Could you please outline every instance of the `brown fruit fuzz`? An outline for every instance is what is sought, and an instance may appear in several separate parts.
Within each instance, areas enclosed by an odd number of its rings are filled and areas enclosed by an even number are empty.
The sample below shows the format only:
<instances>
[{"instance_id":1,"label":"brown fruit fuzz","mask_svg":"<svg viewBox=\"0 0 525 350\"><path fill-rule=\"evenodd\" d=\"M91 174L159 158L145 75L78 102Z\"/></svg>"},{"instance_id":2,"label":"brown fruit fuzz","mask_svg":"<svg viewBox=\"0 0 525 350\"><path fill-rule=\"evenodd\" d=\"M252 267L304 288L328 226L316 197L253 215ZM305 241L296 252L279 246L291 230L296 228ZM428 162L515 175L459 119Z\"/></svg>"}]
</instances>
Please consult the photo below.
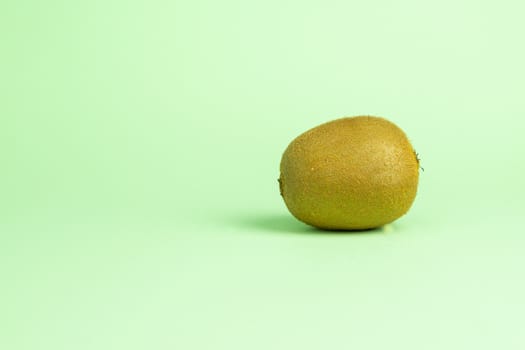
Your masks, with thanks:
<instances>
[{"instance_id":1,"label":"brown fruit fuzz","mask_svg":"<svg viewBox=\"0 0 525 350\"><path fill-rule=\"evenodd\" d=\"M375 228L390 223L406 213L414 201L417 189L419 172L419 159L403 131L393 123L383 118L370 116L359 116L337 119L318 126L305 132L292 141L283 154L280 166L279 188L288 210L298 219L314 227L332 230L359 230Z\"/></svg>"}]
</instances>

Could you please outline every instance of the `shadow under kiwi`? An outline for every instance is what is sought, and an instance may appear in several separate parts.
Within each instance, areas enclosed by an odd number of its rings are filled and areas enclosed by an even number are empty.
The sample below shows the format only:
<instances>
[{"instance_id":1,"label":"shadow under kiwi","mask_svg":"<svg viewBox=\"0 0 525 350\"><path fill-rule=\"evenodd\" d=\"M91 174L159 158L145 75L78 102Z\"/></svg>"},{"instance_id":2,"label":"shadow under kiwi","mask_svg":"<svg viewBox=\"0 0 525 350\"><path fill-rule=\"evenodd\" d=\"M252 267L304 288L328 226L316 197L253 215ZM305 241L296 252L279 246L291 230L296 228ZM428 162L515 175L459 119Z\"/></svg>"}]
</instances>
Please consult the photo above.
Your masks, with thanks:
<instances>
[{"instance_id":1,"label":"shadow under kiwi","mask_svg":"<svg viewBox=\"0 0 525 350\"><path fill-rule=\"evenodd\" d=\"M243 228L276 233L290 233L316 235L344 235L367 234L377 234L384 233L390 230L388 226L359 230L343 230L321 229L305 224L288 214L266 214L262 215L248 214L243 216L235 218L234 222L235 226Z\"/></svg>"}]
</instances>

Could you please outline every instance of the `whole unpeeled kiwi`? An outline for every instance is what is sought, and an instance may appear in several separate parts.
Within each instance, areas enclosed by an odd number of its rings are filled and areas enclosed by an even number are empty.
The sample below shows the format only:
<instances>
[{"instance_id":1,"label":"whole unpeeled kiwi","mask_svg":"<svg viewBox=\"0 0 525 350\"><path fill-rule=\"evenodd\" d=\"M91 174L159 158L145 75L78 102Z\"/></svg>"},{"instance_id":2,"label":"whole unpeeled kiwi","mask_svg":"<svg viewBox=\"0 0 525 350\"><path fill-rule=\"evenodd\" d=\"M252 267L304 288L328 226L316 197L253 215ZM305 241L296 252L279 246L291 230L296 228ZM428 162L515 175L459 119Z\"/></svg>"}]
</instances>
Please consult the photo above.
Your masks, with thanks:
<instances>
[{"instance_id":1,"label":"whole unpeeled kiwi","mask_svg":"<svg viewBox=\"0 0 525 350\"><path fill-rule=\"evenodd\" d=\"M397 126L384 118L369 116L344 117L331 121L310 129L293 140L284 152L280 165L280 192L289 210L296 218L305 223L322 229L337 230L355 230L376 228L396 220L407 212L415 199L419 174L419 160L405 133Z\"/></svg>"}]
</instances>

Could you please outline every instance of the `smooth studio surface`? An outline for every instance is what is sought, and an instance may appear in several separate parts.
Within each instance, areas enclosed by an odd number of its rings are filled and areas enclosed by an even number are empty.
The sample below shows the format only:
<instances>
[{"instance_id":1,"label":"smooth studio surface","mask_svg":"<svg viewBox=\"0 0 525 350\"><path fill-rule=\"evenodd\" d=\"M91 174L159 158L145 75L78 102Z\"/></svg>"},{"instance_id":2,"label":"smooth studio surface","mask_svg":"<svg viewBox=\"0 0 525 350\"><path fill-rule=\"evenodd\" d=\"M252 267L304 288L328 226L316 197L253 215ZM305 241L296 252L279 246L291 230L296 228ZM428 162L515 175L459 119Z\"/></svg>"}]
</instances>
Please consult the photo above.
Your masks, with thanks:
<instances>
[{"instance_id":1,"label":"smooth studio surface","mask_svg":"<svg viewBox=\"0 0 525 350\"><path fill-rule=\"evenodd\" d=\"M517 1L371 2L325 1L116 1L27 1L3 1L0 7L0 157L2 170L0 176L0 348L9 350L88 349L522 349L525 306L523 202L524 91L523 4ZM422 168L416 200L407 216L381 229L357 233L320 232L300 223L289 214L278 192L279 162L283 151L294 137L313 126L345 115L380 114L402 127L420 156Z\"/></svg>"}]
</instances>

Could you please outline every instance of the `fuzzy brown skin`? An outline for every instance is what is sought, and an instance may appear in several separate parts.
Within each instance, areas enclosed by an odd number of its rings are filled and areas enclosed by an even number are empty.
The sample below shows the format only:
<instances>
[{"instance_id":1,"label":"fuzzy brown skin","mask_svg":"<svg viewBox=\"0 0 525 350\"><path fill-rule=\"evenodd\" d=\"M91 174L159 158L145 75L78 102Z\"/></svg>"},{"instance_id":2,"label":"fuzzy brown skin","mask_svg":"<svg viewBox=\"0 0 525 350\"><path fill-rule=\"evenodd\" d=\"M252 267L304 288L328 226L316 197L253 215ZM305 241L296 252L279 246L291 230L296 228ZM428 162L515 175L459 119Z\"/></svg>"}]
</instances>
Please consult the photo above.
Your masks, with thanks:
<instances>
[{"instance_id":1,"label":"fuzzy brown skin","mask_svg":"<svg viewBox=\"0 0 525 350\"><path fill-rule=\"evenodd\" d=\"M284 152L280 166L280 191L289 210L296 218L305 223L322 229L337 230L359 230L379 227L395 220L406 213L413 203L417 190L419 171L419 162L415 152L403 131L394 124L383 118L370 116L359 116L342 118L323 124L311 129L294 139Z\"/></svg>"}]
</instances>

